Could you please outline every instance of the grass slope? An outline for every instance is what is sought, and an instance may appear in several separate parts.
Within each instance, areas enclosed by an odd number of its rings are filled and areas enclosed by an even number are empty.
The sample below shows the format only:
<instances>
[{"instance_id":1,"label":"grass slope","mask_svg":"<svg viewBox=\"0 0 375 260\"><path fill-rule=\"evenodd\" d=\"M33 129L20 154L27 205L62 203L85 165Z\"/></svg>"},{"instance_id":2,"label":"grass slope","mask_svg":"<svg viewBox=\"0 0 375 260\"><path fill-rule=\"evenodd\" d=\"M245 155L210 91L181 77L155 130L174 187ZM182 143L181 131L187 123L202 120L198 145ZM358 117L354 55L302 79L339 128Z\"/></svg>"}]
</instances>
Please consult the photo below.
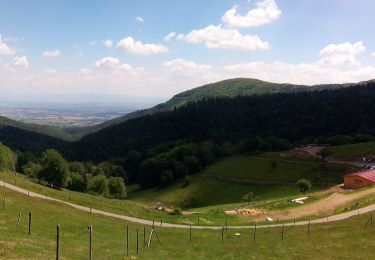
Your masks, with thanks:
<instances>
[{"instance_id":1,"label":"grass slope","mask_svg":"<svg viewBox=\"0 0 375 260\"><path fill-rule=\"evenodd\" d=\"M93 231L92 247L94 259L238 259L333 259L370 259L374 256L372 242L375 238L375 234L369 227L363 228L370 216L357 216L347 220L338 222L311 226L310 231L310 237L307 237L307 226L284 228L284 240L281 239L281 228L257 229L255 244L253 240L253 231L248 229L244 230L228 230L224 232L224 243L221 243L221 231L201 230L193 230L191 244L188 243L189 231L156 227L159 236L162 243L153 240L151 247L143 248L143 226L79 211L70 207L25 196L0 187L0 194L7 193L5 208L0 210L1 227L0 238L0 257L4 259L51 259L55 257L55 236L56 224L60 224L60 259L84 259L88 257L88 238L87 225L93 225ZM129 224L129 256L126 258L125 241L125 224ZM27 214L31 211L33 215L32 233L29 237L27 231ZM137 227L140 232L139 254L136 256L136 231ZM20 226L16 226L18 215L21 211L22 215ZM146 238L149 236L150 228L146 226ZM240 237L234 234L240 232Z\"/></svg>"},{"instance_id":2,"label":"grass slope","mask_svg":"<svg viewBox=\"0 0 375 260\"><path fill-rule=\"evenodd\" d=\"M330 154L330 158L331 157L338 159L356 159L364 157L373 156L375 155L375 142L369 142L365 143L353 144L346 145L334 146L326 148Z\"/></svg>"}]
</instances>

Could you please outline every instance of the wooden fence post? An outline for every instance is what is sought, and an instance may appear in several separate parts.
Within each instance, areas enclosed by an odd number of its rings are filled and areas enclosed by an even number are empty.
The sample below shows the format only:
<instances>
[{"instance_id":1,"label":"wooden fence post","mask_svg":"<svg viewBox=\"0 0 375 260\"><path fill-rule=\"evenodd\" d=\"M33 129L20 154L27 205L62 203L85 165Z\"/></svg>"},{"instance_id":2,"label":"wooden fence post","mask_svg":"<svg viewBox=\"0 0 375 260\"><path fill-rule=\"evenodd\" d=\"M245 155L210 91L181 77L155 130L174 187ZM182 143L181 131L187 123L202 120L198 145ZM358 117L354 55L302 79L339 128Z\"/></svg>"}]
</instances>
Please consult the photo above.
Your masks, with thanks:
<instances>
[{"instance_id":1,"label":"wooden fence post","mask_svg":"<svg viewBox=\"0 0 375 260\"><path fill-rule=\"evenodd\" d=\"M28 234L31 235L32 220L32 214L33 213L29 212L28 225Z\"/></svg>"},{"instance_id":2,"label":"wooden fence post","mask_svg":"<svg viewBox=\"0 0 375 260\"><path fill-rule=\"evenodd\" d=\"M163 222L163 220L161 219L160 225L162 228Z\"/></svg>"},{"instance_id":3,"label":"wooden fence post","mask_svg":"<svg viewBox=\"0 0 375 260\"><path fill-rule=\"evenodd\" d=\"M126 254L128 257L129 253L129 233L128 224L126 227Z\"/></svg>"},{"instance_id":4,"label":"wooden fence post","mask_svg":"<svg viewBox=\"0 0 375 260\"><path fill-rule=\"evenodd\" d=\"M143 248L145 248L146 242L146 229L144 226L143 233Z\"/></svg>"},{"instance_id":5,"label":"wooden fence post","mask_svg":"<svg viewBox=\"0 0 375 260\"><path fill-rule=\"evenodd\" d=\"M255 243L256 239L256 236L257 224L255 223L253 235L253 240Z\"/></svg>"},{"instance_id":6,"label":"wooden fence post","mask_svg":"<svg viewBox=\"0 0 375 260\"><path fill-rule=\"evenodd\" d=\"M92 260L92 225L89 225L88 230L89 228L89 260Z\"/></svg>"},{"instance_id":7,"label":"wooden fence post","mask_svg":"<svg viewBox=\"0 0 375 260\"><path fill-rule=\"evenodd\" d=\"M371 217L370 215L371 221L371 230L373 226L373 215L371 211Z\"/></svg>"},{"instance_id":8,"label":"wooden fence post","mask_svg":"<svg viewBox=\"0 0 375 260\"><path fill-rule=\"evenodd\" d=\"M138 234L138 227L136 230L136 252L138 255L139 249Z\"/></svg>"},{"instance_id":9,"label":"wooden fence post","mask_svg":"<svg viewBox=\"0 0 375 260\"><path fill-rule=\"evenodd\" d=\"M294 228L296 225L296 219L294 217Z\"/></svg>"},{"instance_id":10,"label":"wooden fence post","mask_svg":"<svg viewBox=\"0 0 375 260\"><path fill-rule=\"evenodd\" d=\"M190 224L189 233L189 245L190 245L192 238L192 228Z\"/></svg>"},{"instance_id":11,"label":"wooden fence post","mask_svg":"<svg viewBox=\"0 0 375 260\"><path fill-rule=\"evenodd\" d=\"M221 242L223 245L224 239L224 226L222 226L221 235Z\"/></svg>"},{"instance_id":12,"label":"wooden fence post","mask_svg":"<svg viewBox=\"0 0 375 260\"><path fill-rule=\"evenodd\" d=\"M284 223L282 226L281 236L282 234L282 240L284 240Z\"/></svg>"},{"instance_id":13,"label":"wooden fence post","mask_svg":"<svg viewBox=\"0 0 375 260\"><path fill-rule=\"evenodd\" d=\"M308 238L310 235L310 224L311 224L309 219L308 228Z\"/></svg>"},{"instance_id":14,"label":"wooden fence post","mask_svg":"<svg viewBox=\"0 0 375 260\"><path fill-rule=\"evenodd\" d=\"M17 227L19 227L21 218L21 213L20 211L17 222Z\"/></svg>"},{"instance_id":15,"label":"wooden fence post","mask_svg":"<svg viewBox=\"0 0 375 260\"><path fill-rule=\"evenodd\" d=\"M6 193L4 193L3 201L2 208L5 209Z\"/></svg>"},{"instance_id":16,"label":"wooden fence post","mask_svg":"<svg viewBox=\"0 0 375 260\"><path fill-rule=\"evenodd\" d=\"M56 228L56 260L59 260L60 246L60 225L57 225Z\"/></svg>"},{"instance_id":17,"label":"wooden fence post","mask_svg":"<svg viewBox=\"0 0 375 260\"><path fill-rule=\"evenodd\" d=\"M228 228L228 223L227 218L226 216L225 228L226 226L226 232Z\"/></svg>"}]
</instances>

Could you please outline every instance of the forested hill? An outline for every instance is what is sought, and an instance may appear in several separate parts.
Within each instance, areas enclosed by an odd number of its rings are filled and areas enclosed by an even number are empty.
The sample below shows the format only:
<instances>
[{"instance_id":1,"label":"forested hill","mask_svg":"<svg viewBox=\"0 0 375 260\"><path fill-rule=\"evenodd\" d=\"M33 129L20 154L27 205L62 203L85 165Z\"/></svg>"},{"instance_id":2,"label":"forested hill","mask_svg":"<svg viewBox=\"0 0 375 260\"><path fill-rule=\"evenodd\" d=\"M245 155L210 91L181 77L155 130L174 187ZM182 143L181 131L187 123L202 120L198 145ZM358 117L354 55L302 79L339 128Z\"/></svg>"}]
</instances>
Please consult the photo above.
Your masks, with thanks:
<instances>
[{"instance_id":1,"label":"forested hill","mask_svg":"<svg viewBox=\"0 0 375 260\"><path fill-rule=\"evenodd\" d=\"M95 126L82 128L68 129L68 133L78 137L81 137L87 134L95 132L105 128L111 126L124 122L130 119L137 118L142 116L154 114L160 112L172 111L175 107L179 107L188 103L191 102L199 101L205 98L222 97L250 96L255 95L261 95L277 93L291 93L307 91L312 91L342 88L350 85L348 84L332 84L308 86L306 85L280 84L267 82L255 79L243 78L236 78L222 81L202 86L177 94L168 101L158 105L149 109L139 110L114 119ZM360 85L364 83L359 83Z\"/></svg>"},{"instance_id":2,"label":"forested hill","mask_svg":"<svg viewBox=\"0 0 375 260\"><path fill-rule=\"evenodd\" d=\"M21 129L27 131L49 136L55 138L57 138L65 140L69 140L70 136L67 135L63 132L61 130L46 126L34 124L30 124L17 121L1 116L0 117L0 130L6 127L11 127Z\"/></svg>"},{"instance_id":3,"label":"forested hill","mask_svg":"<svg viewBox=\"0 0 375 260\"><path fill-rule=\"evenodd\" d=\"M220 142L230 141L234 143L253 136L281 138L293 143L311 142L320 137L329 137L337 135L375 134L375 81L369 82L345 88L306 92L269 94L270 95L214 98L193 102L169 112L160 113L130 120L89 135L71 145L66 153L77 159L89 159L98 161L122 156L131 149L135 149L143 151L155 146L180 140L192 141L197 142L210 140Z\"/></svg>"}]
</instances>

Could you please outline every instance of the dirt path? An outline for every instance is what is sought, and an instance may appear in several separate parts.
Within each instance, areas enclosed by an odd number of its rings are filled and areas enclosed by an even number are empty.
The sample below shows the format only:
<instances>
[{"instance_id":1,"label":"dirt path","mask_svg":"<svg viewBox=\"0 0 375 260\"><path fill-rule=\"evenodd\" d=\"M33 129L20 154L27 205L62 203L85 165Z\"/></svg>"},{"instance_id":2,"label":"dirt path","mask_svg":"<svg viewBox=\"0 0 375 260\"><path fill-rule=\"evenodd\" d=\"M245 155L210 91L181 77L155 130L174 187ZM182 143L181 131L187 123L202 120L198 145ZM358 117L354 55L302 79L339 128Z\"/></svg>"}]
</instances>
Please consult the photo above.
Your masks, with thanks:
<instances>
[{"instance_id":1,"label":"dirt path","mask_svg":"<svg viewBox=\"0 0 375 260\"><path fill-rule=\"evenodd\" d=\"M334 193L323 199L300 207L287 210L270 212L266 215L274 219L278 218L280 220L299 218L303 216L322 215L328 215L332 214L337 207L346 205L351 202L371 194L375 194L375 187L367 190L361 191L349 194L345 193ZM256 219L260 220L262 218L264 219L265 215Z\"/></svg>"},{"instance_id":2,"label":"dirt path","mask_svg":"<svg viewBox=\"0 0 375 260\"><path fill-rule=\"evenodd\" d=\"M79 210L108 217L125 220L127 221L144 225L153 225L153 221L138 218L117 214L95 209L93 209L72 203L57 199L53 198L26 190L22 188L0 181L0 185L11 190L33 197L56 202L67 205ZM346 219L359 214L364 214L375 210L375 205L371 205L360 209L347 212L331 216L328 218L317 219L311 221L311 224L316 224L337 221ZM189 229L190 227L193 229L208 229L217 230L222 228L222 226L192 226L179 224L167 223L163 222L162 226L168 228ZM262 225L258 225L257 228L269 228L276 227L284 225L287 226L291 226L295 225L298 226L305 225L309 224L309 221L299 221L295 223L292 222L283 224ZM235 229L249 229L255 227L251 225L252 226L228 226L228 228ZM375 187L374 189L368 190L361 192L361 196L375 192ZM162 223L155 222L156 227ZM351 197L357 197L356 195ZM306 206L313 205L311 204Z\"/></svg>"}]
</instances>

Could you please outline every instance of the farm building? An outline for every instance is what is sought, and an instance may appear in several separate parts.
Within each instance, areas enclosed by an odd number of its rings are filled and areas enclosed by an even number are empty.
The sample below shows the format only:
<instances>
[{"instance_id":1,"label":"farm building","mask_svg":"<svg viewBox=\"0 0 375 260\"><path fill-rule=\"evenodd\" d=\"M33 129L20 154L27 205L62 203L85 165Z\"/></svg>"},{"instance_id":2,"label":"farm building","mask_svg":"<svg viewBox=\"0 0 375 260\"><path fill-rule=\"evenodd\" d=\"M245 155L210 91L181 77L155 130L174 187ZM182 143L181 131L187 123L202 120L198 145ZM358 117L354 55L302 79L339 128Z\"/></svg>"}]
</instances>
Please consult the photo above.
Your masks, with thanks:
<instances>
[{"instance_id":1,"label":"farm building","mask_svg":"<svg viewBox=\"0 0 375 260\"><path fill-rule=\"evenodd\" d=\"M347 188L354 189L358 189L366 186L375 185L375 170L373 169L367 169L369 170L364 170L348 174L344 176L344 187Z\"/></svg>"}]
</instances>

